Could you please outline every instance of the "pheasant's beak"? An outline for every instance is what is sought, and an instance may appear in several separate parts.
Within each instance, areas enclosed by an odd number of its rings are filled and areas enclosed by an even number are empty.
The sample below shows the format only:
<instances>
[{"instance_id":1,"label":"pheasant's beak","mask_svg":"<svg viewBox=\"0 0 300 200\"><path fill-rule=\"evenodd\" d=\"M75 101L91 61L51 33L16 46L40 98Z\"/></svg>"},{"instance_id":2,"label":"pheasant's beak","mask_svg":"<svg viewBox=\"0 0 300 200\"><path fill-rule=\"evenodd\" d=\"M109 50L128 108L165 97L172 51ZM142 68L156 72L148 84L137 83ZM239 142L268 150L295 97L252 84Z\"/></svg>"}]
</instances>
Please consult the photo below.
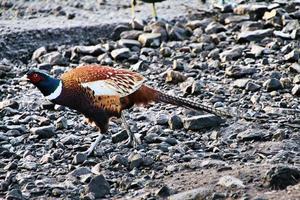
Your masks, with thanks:
<instances>
[{"instance_id":1,"label":"pheasant's beak","mask_svg":"<svg viewBox=\"0 0 300 200\"><path fill-rule=\"evenodd\" d=\"M20 83L21 81L25 82L23 81L29 81L29 79L26 73L25 75L19 78Z\"/></svg>"}]
</instances>

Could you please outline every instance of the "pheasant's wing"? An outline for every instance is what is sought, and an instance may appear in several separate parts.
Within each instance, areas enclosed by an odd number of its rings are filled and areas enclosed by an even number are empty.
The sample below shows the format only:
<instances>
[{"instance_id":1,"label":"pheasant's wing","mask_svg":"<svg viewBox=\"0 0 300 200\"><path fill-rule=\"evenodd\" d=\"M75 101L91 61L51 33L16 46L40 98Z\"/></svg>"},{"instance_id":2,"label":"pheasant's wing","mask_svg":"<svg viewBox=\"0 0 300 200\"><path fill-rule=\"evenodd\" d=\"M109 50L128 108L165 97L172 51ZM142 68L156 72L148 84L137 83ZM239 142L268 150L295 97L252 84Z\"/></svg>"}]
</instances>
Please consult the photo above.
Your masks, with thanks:
<instances>
[{"instance_id":1,"label":"pheasant's wing","mask_svg":"<svg viewBox=\"0 0 300 200\"><path fill-rule=\"evenodd\" d=\"M133 93L141 87L145 80L145 78L137 73L128 70L116 69L109 67L98 66L92 65L87 65L89 66L80 67L72 70L66 73L62 77L62 79L70 78L75 79L80 83L82 87L87 88L93 91L95 96L113 96L124 97Z\"/></svg>"}]
</instances>

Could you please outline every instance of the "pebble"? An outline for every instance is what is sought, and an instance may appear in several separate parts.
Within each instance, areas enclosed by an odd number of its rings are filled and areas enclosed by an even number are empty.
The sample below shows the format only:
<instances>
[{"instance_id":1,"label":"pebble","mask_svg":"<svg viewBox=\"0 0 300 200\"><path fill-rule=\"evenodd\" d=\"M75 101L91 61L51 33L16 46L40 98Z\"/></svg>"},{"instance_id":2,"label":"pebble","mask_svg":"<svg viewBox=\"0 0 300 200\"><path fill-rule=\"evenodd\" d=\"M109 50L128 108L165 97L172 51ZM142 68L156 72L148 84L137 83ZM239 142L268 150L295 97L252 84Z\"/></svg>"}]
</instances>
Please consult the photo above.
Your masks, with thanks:
<instances>
[{"instance_id":1,"label":"pebble","mask_svg":"<svg viewBox=\"0 0 300 200\"><path fill-rule=\"evenodd\" d=\"M185 81L188 78L180 72L172 70L168 70L170 71L167 71L166 76L166 82L169 83L177 83Z\"/></svg>"},{"instance_id":2,"label":"pebble","mask_svg":"<svg viewBox=\"0 0 300 200\"><path fill-rule=\"evenodd\" d=\"M81 164L85 161L87 160L87 154L83 153L77 153L74 157L72 162L74 165Z\"/></svg>"},{"instance_id":3,"label":"pebble","mask_svg":"<svg viewBox=\"0 0 300 200\"><path fill-rule=\"evenodd\" d=\"M217 116L210 114L206 114L204 115L196 116L188 118L183 119L183 125L185 129L194 131L201 130L206 128L210 128L219 126L220 124L224 122L224 120Z\"/></svg>"},{"instance_id":4,"label":"pebble","mask_svg":"<svg viewBox=\"0 0 300 200\"><path fill-rule=\"evenodd\" d=\"M140 35L139 36L138 41L143 45L141 46L148 47L159 47L161 43L161 34L159 33L144 33Z\"/></svg>"},{"instance_id":5,"label":"pebble","mask_svg":"<svg viewBox=\"0 0 300 200\"><path fill-rule=\"evenodd\" d=\"M115 61L116 60L120 61L122 60L129 59L130 55L131 57L131 52L129 48L119 48L121 49L116 49L111 52L111 55Z\"/></svg>"},{"instance_id":6,"label":"pebble","mask_svg":"<svg viewBox=\"0 0 300 200\"><path fill-rule=\"evenodd\" d=\"M271 91L275 91L283 88L281 83L278 79L274 78L270 78L272 79L269 79L263 83L263 85L266 89L266 90L270 92Z\"/></svg>"},{"instance_id":7,"label":"pebble","mask_svg":"<svg viewBox=\"0 0 300 200\"><path fill-rule=\"evenodd\" d=\"M219 179L218 184L223 186L226 187L230 188L234 187L241 188L245 188L245 186L243 182L239 179L235 177L231 176L224 176Z\"/></svg>"},{"instance_id":8,"label":"pebble","mask_svg":"<svg viewBox=\"0 0 300 200\"><path fill-rule=\"evenodd\" d=\"M275 189L276 190L280 189L281 190L286 189L287 186L292 185L299 183L300 177L300 170L296 168L294 168L287 166L275 166L268 171L265 176L265 180L268 184L271 189Z\"/></svg>"},{"instance_id":9,"label":"pebble","mask_svg":"<svg viewBox=\"0 0 300 200\"><path fill-rule=\"evenodd\" d=\"M177 129L181 129L183 127L183 123L181 117L177 115L172 115L168 121L168 122L170 129L174 130Z\"/></svg>"},{"instance_id":10,"label":"pebble","mask_svg":"<svg viewBox=\"0 0 300 200\"><path fill-rule=\"evenodd\" d=\"M267 37L268 37L272 36L273 32L273 30L271 29L265 29L261 30L247 31L245 31L240 33L237 37L237 41L241 43L244 42L259 41Z\"/></svg>"},{"instance_id":11,"label":"pebble","mask_svg":"<svg viewBox=\"0 0 300 200\"><path fill-rule=\"evenodd\" d=\"M130 165L130 169L136 168L140 168L138 167L142 166L143 162L143 156L141 154L137 153L133 153L131 156L129 156L128 160L130 164L128 165Z\"/></svg>"},{"instance_id":12,"label":"pebble","mask_svg":"<svg viewBox=\"0 0 300 200\"><path fill-rule=\"evenodd\" d=\"M109 184L103 175L101 174L102 175L98 175L91 179L91 180L87 186L86 185L85 192L88 193L93 193L95 198L102 198L109 194L110 190L110 186Z\"/></svg>"},{"instance_id":13,"label":"pebble","mask_svg":"<svg viewBox=\"0 0 300 200\"><path fill-rule=\"evenodd\" d=\"M31 133L38 136L38 138L42 139L49 138L50 138L56 135L54 126L50 125L51 126L44 126L31 128L30 131Z\"/></svg>"}]
</instances>

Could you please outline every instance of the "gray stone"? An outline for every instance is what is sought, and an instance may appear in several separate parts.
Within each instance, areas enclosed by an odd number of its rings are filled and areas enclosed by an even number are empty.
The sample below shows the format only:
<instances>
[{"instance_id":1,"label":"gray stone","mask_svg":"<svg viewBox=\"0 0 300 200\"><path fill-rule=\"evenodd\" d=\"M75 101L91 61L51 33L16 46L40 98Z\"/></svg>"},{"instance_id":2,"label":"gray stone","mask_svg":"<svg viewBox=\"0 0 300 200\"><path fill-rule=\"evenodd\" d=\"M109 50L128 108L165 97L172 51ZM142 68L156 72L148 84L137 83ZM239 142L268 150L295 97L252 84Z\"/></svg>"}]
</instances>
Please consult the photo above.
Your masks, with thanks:
<instances>
[{"instance_id":1,"label":"gray stone","mask_svg":"<svg viewBox=\"0 0 300 200\"><path fill-rule=\"evenodd\" d=\"M73 52L81 55L89 55L97 57L98 56L104 53L105 53L106 50L99 44L98 45L90 46L76 46L73 48Z\"/></svg>"},{"instance_id":2,"label":"gray stone","mask_svg":"<svg viewBox=\"0 0 300 200\"><path fill-rule=\"evenodd\" d=\"M167 125L169 120L169 116L166 114L159 114L156 118L156 123L159 125Z\"/></svg>"},{"instance_id":3,"label":"gray stone","mask_svg":"<svg viewBox=\"0 0 300 200\"><path fill-rule=\"evenodd\" d=\"M40 160L40 163L43 164L49 163L53 160L53 156L50 155L52 154L45 154L45 156L44 154Z\"/></svg>"},{"instance_id":4,"label":"gray stone","mask_svg":"<svg viewBox=\"0 0 300 200\"><path fill-rule=\"evenodd\" d=\"M25 199L22 194L21 190L17 189L13 189L9 191L8 191L6 195L6 200L23 200Z\"/></svg>"},{"instance_id":5,"label":"gray stone","mask_svg":"<svg viewBox=\"0 0 300 200\"><path fill-rule=\"evenodd\" d=\"M128 159L123 156L119 154L118 154L114 156L113 156L111 160L112 164L118 163L126 167L130 165L129 164Z\"/></svg>"},{"instance_id":6,"label":"gray stone","mask_svg":"<svg viewBox=\"0 0 300 200\"><path fill-rule=\"evenodd\" d=\"M221 185L228 188L236 187L237 188L245 188L245 186L241 180L232 176L224 176L220 178L218 182L218 185Z\"/></svg>"},{"instance_id":7,"label":"gray stone","mask_svg":"<svg viewBox=\"0 0 300 200\"><path fill-rule=\"evenodd\" d=\"M210 189L203 187L199 188L198 188L182 192L179 193L171 196L170 195L169 200L190 200L203 199L207 199L209 196L211 192Z\"/></svg>"},{"instance_id":8,"label":"gray stone","mask_svg":"<svg viewBox=\"0 0 300 200\"><path fill-rule=\"evenodd\" d=\"M126 130L121 130L121 131L113 135L112 136L112 142L114 143L118 143L127 139L128 138L128 134L127 134Z\"/></svg>"},{"instance_id":9,"label":"gray stone","mask_svg":"<svg viewBox=\"0 0 300 200\"><path fill-rule=\"evenodd\" d=\"M11 162L6 165L3 169L6 170L13 170L17 169L18 166L18 162L15 160Z\"/></svg>"},{"instance_id":10,"label":"gray stone","mask_svg":"<svg viewBox=\"0 0 300 200\"><path fill-rule=\"evenodd\" d=\"M67 63L65 59L61 53L59 52L50 52L52 53L48 53L40 57L41 62L46 63L47 63L53 66L54 65L66 65Z\"/></svg>"},{"instance_id":11,"label":"gray stone","mask_svg":"<svg viewBox=\"0 0 300 200\"><path fill-rule=\"evenodd\" d=\"M80 58L80 63L84 63L91 64L99 62L98 61L96 57L88 55L84 56Z\"/></svg>"},{"instance_id":12,"label":"gray stone","mask_svg":"<svg viewBox=\"0 0 300 200\"><path fill-rule=\"evenodd\" d=\"M161 40L161 34L159 33L144 33L139 36L138 41L143 45L141 46L150 47L156 47L160 46Z\"/></svg>"},{"instance_id":13,"label":"gray stone","mask_svg":"<svg viewBox=\"0 0 300 200\"><path fill-rule=\"evenodd\" d=\"M170 57L172 54L171 48L169 47L164 47L160 48L160 54L164 57Z\"/></svg>"},{"instance_id":14,"label":"gray stone","mask_svg":"<svg viewBox=\"0 0 300 200\"><path fill-rule=\"evenodd\" d=\"M296 63L294 63L289 66L291 67L289 67L291 72L293 72L300 73L300 64Z\"/></svg>"},{"instance_id":15,"label":"gray stone","mask_svg":"<svg viewBox=\"0 0 300 200\"><path fill-rule=\"evenodd\" d=\"M183 27L175 26L173 27L172 27L168 33L170 40L181 41L188 39L191 34L191 32L190 32L184 28Z\"/></svg>"},{"instance_id":16,"label":"gray stone","mask_svg":"<svg viewBox=\"0 0 300 200\"><path fill-rule=\"evenodd\" d=\"M226 50L221 53L220 56L221 61L224 62L238 59L242 56L243 48L244 47L235 47L229 50Z\"/></svg>"},{"instance_id":17,"label":"gray stone","mask_svg":"<svg viewBox=\"0 0 300 200\"><path fill-rule=\"evenodd\" d=\"M266 174L264 178L270 188L273 189L278 190L278 189L282 190L286 188L287 186L292 185L296 185L300 180L300 170L296 168L294 168L287 166L278 166L271 168Z\"/></svg>"},{"instance_id":18,"label":"gray stone","mask_svg":"<svg viewBox=\"0 0 300 200\"><path fill-rule=\"evenodd\" d=\"M247 83L251 81L251 79L245 78L243 79L238 79L233 82L233 86L238 88L242 88L242 89L246 87Z\"/></svg>"},{"instance_id":19,"label":"gray stone","mask_svg":"<svg viewBox=\"0 0 300 200\"><path fill-rule=\"evenodd\" d=\"M157 196L162 197L160 198L165 198L169 196L170 196L171 192L169 188L167 188L169 187L165 185L163 186L156 191L155 194Z\"/></svg>"},{"instance_id":20,"label":"gray stone","mask_svg":"<svg viewBox=\"0 0 300 200\"><path fill-rule=\"evenodd\" d=\"M254 82L251 81L247 83L245 89L247 91L255 92L259 90L260 90L261 86L262 85L257 84Z\"/></svg>"},{"instance_id":21,"label":"gray stone","mask_svg":"<svg viewBox=\"0 0 300 200\"><path fill-rule=\"evenodd\" d=\"M168 70L166 74L166 82L169 83L177 83L185 81L188 78L181 73L173 70Z\"/></svg>"},{"instance_id":22,"label":"gray stone","mask_svg":"<svg viewBox=\"0 0 300 200\"><path fill-rule=\"evenodd\" d=\"M73 164L77 165L78 164L82 164L83 162L87 160L87 154L83 153L77 153L74 157L72 161Z\"/></svg>"},{"instance_id":23,"label":"gray stone","mask_svg":"<svg viewBox=\"0 0 300 200\"><path fill-rule=\"evenodd\" d=\"M109 184L103 175L98 175L93 178L92 178L90 182L86 187L86 193L90 193L88 192L94 193L95 198L100 198L105 197L105 195L109 194L110 190L110 186Z\"/></svg>"},{"instance_id":24,"label":"gray stone","mask_svg":"<svg viewBox=\"0 0 300 200\"><path fill-rule=\"evenodd\" d=\"M39 58L47 53L47 51L46 47L41 47L37 49L33 52L32 59L32 60L39 61Z\"/></svg>"},{"instance_id":25,"label":"gray stone","mask_svg":"<svg viewBox=\"0 0 300 200\"><path fill-rule=\"evenodd\" d=\"M183 123L181 117L180 117L177 115L172 115L169 120L168 123L171 129L176 130L174 129L179 129L183 127Z\"/></svg>"},{"instance_id":26,"label":"gray stone","mask_svg":"<svg viewBox=\"0 0 300 200\"><path fill-rule=\"evenodd\" d=\"M174 70L178 70L181 71L179 70L184 70L185 66L186 63L182 60L174 60L173 63L173 68Z\"/></svg>"},{"instance_id":27,"label":"gray stone","mask_svg":"<svg viewBox=\"0 0 300 200\"><path fill-rule=\"evenodd\" d=\"M300 85L298 84L296 84L292 89L292 91L291 91L293 95L300 95Z\"/></svg>"},{"instance_id":28,"label":"gray stone","mask_svg":"<svg viewBox=\"0 0 300 200\"><path fill-rule=\"evenodd\" d=\"M254 74L256 71L256 69L254 68L248 67L234 66L230 66L225 69L225 74L230 77L236 78L240 78L245 76Z\"/></svg>"},{"instance_id":29,"label":"gray stone","mask_svg":"<svg viewBox=\"0 0 300 200\"><path fill-rule=\"evenodd\" d=\"M298 49L295 49L293 50L289 53L284 56L284 57L286 61L295 62L296 60L296 63L299 59L299 57L300 53Z\"/></svg>"},{"instance_id":30,"label":"gray stone","mask_svg":"<svg viewBox=\"0 0 300 200\"><path fill-rule=\"evenodd\" d=\"M120 34L122 35L120 35L122 39L125 39L138 40L139 34L140 36L143 32L142 31L134 30L128 30L130 31L125 31Z\"/></svg>"},{"instance_id":31,"label":"gray stone","mask_svg":"<svg viewBox=\"0 0 300 200\"><path fill-rule=\"evenodd\" d=\"M80 167L76 169L75 169L68 174L70 176L78 178L81 176L90 174L92 173L90 169L87 167Z\"/></svg>"},{"instance_id":32,"label":"gray stone","mask_svg":"<svg viewBox=\"0 0 300 200\"><path fill-rule=\"evenodd\" d=\"M0 110L1 110L8 107L10 108L17 109L19 108L19 103L17 101L10 99L6 100L4 100L0 102Z\"/></svg>"},{"instance_id":33,"label":"gray stone","mask_svg":"<svg viewBox=\"0 0 300 200\"><path fill-rule=\"evenodd\" d=\"M248 129L250 130L246 130L241 132L236 136L239 141L259 141L264 140L264 136L265 136L263 132L262 131L258 131L252 130Z\"/></svg>"},{"instance_id":34,"label":"gray stone","mask_svg":"<svg viewBox=\"0 0 300 200\"><path fill-rule=\"evenodd\" d=\"M265 49L265 48L258 45L254 45L256 44L252 45L251 46L251 50L249 54L252 55L254 56L252 57L261 57Z\"/></svg>"},{"instance_id":35,"label":"gray stone","mask_svg":"<svg viewBox=\"0 0 300 200\"><path fill-rule=\"evenodd\" d=\"M47 138L50 138L54 136L55 135L54 126L50 125L51 126L46 126L31 128L30 131L32 134L39 136L37 137L41 139Z\"/></svg>"},{"instance_id":36,"label":"gray stone","mask_svg":"<svg viewBox=\"0 0 300 200\"><path fill-rule=\"evenodd\" d=\"M113 59L118 60L118 61L128 59L131 55L130 49L128 48L119 48L121 49L116 49L111 52L111 57L112 55Z\"/></svg>"},{"instance_id":37,"label":"gray stone","mask_svg":"<svg viewBox=\"0 0 300 200\"><path fill-rule=\"evenodd\" d=\"M247 31L245 31L240 33L237 37L237 41L240 42L246 42L255 41L259 41L267 37L268 37L272 36L273 32L273 29L265 29L261 30Z\"/></svg>"},{"instance_id":38,"label":"gray stone","mask_svg":"<svg viewBox=\"0 0 300 200\"><path fill-rule=\"evenodd\" d=\"M55 121L55 125L57 129L67 129L68 128L67 119L63 117L61 117Z\"/></svg>"},{"instance_id":39,"label":"gray stone","mask_svg":"<svg viewBox=\"0 0 300 200\"><path fill-rule=\"evenodd\" d=\"M217 22L212 22L210 23L209 23L205 29L205 32L208 34L217 33L221 32L226 31L226 28L224 26Z\"/></svg>"},{"instance_id":40,"label":"gray stone","mask_svg":"<svg viewBox=\"0 0 300 200\"><path fill-rule=\"evenodd\" d=\"M140 48L141 46L140 42L136 40L130 39L120 39L118 42L119 45L126 47L132 49L130 48L136 47Z\"/></svg>"},{"instance_id":41,"label":"gray stone","mask_svg":"<svg viewBox=\"0 0 300 200\"><path fill-rule=\"evenodd\" d=\"M224 19L225 24L234 24L239 23L244 21L248 21L250 19L249 16L243 15L245 16L239 15L231 15L227 17L226 16L225 21Z\"/></svg>"},{"instance_id":42,"label":"gray stone","mask_svg":"<svg viewBox=\"0 0 300 200\"><path fill-rule=\"evenodd\" d=\"M185 118L183 121L184 128L188 130L195 130L193 131L200 130L206 128L216 127L220 125L222 123L224 123L224 120L217 116L210 114L205 114L207 115L194 116L189 118Z\"/></svg>"},{"instance_id":43,"label":"gray stone","mask_svg":"<svg viewBox=\"0 0 300 200\"><path fill-rule=\"evenodd\" d=\"M128 160L130 164L130 169L137 168L141 166L142 166L143 162L143 158L141 154L137 153L133 153L133 154L129 156Z\"/></svg>"},{"instance_id":44,"label":"gray stone","mask_svg":"<svg viewBox=\"0 0 300 200\"><path fill-rule=\"evenodd\" d=\"M275 91L283 88L282 84L281 83L278 79L274 78L270 78L272 79L269 79L263 83L263 85L267 90L268 91Z\"/></svg>"}]
</instances>

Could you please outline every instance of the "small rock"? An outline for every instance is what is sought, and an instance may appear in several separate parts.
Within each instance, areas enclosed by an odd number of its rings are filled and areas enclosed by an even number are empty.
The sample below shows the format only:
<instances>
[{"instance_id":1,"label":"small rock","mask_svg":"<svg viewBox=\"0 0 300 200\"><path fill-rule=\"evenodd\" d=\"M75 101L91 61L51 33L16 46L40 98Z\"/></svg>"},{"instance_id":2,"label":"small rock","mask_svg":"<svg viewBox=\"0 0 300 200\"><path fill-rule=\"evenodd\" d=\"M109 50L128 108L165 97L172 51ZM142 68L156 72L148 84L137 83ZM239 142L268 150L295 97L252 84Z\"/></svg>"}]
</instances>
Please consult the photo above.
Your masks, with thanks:
<instances>
[{"instance_id":1,"label":"small rock","mask_svg":"<svg viewBox=\"0 0 300 200\"><path fill-rule=\"evenodd\" d=\"M130 169L136 168L140 167L143 163L143 159L142 155L138 153L135 153L131 155L128 160L129 160L130 165Z\"/></svg>"},{"instance_id":2,"label":"small rock","mask_svg":"<svg viewBox=\"0 0 300 200\"><path fill-rule=\"evenodd\" d=\"M184 28L177 26L173 26L175 27L172 27L168 33L170 40L178 41L182 41L188 39L190 35L191 37L191 32L190 32Z\"/></svg>"},{"instance_id":3,"label":"small rock","mask_svg":"<svg viewBox=\"0 0 300 200\"><path fill-rule=\"evenodd\" d=\"M288 61L295 62L296 60L296 63L299 59L299 57L300 53L298 49L295 49L293 50L289 53L284 56L285 60Z\"/></svg>"},{"instance_id":4,"label":"small rock","mask_svg":"<svg viewBox=\"0 0 300 200\"><path fill-rule=\"evenodd\" d=\"M294 64L290 65L290 67L289 67L291 72L293 72L300 73L300 64L296 63L292 63Z\"/></svg>"},{"instance_id":5,"label":"small rock","mask_svg":"<svg viewBox=\"0 0 300 200\"><path fill-rule=\"evenodd\" d=\"M93 178L92 178L90 182L86 187L86 193L94 193L95 199L105 197L105 195L109 194L110 190L110 186L103 175L98 175Z\"/></svg>"},{"instance_id":6,"label":"small rock","mask_svg":"<svg viewBox=\"0 0 300 200\"><path fill-rule=\"evenodd\" d=\"M263 85L267 90L267 91L271 92L269 91L275 91L283 88L282 84L281 83L278 79L274 78L270 78L272 79L269 79L263 83Z\"/></svg>"},{"instance_id":7,"label":"small rock","mask_svg":"<svg viewBox=\"0 0 300 200\"><path fill-rule=\"evenodd\" d=\"M123 130L113 135L112 136L112 142L114 143L118 143L127 139L128 138L128 134L127 134L126 130Z\"/></svg>"},{"instance_id":8,"label":"small rock","mask_svg":"<svg viewBox=\"0 0 300 200\"><path fill-rule=\"evenodd\" d=\"M90 174L92 173L90 169L87 167L80 167L70 172L68 175L71 176L78 178L81 176L85 175Z\"/></svg>"},{"instance_id":9,"label":"small rock","mask_svg":"<svg viewBox=\"0 0 300 200\"><path fill-rule=\"evenodd\" d=\"M134 30L128 30L130 31L125 31L121 33L121 38L124 39L138 40L139 34L140 36L143 32L142 31Z\"/></svg>"},{"instance_id":10,"label":"small rock","mask_svg":"<svg viewBox=\"0 0 300 200\"><path fill-rule=\"evenodd\" d=\"M169 187L165 185L163 186L156 191L155 194L157 196L162 197L160 198L165 198L169 196L170 196L171 192L169 188L167 188Z\"/></svg>"},{"instance_id":11,"label":"small rock","mask_svg":"<svg viewBox=\"0 0 300 200\"><path fill-rule=\"evenodd\" d=\"M18 102L14 100L8 99L9 100L4 100L0 102L0 110L1 110L8 107L11 108L15 109L19 109L19 104Z\"/></svg>"},{"instance_id":12,"label":"small rock","mask_svg":"<svg viewBox=\"0 0 300 200\"><path fill-rule=\"evenodd\" d=\"M113 158L112 156L111 162L112 160L112 164L118 163L126 167L129 165L128 159L123 156L119 154L115 155Z\"/></svg>"},{"instance_id":13,"label":"small rock","mask_svg":"<svg viewBox=\"0 0 300 200\"><path fill-rule=\"evenodd\" d=\"M300 170L296 168L292 168L287 166L277 166L272 168L266 173L265 178L265 180L271 188L276 190L280 189L282 190L286 188L287 186L292 185L299 183L300 179Z\"/></svg>"},{"instance_id":14,"label":"small rock","mask_svg":"<svg viewBox=\"0 0 300 200\"><path fill-rule=\"evenodd\" d=\"M179 115L174 115L172 116L171 116L168 122L169 125L172 130L179 129L183 127L183 123L181 117L177 116Z\"/></svg>"},{"instance_id":15,"label":"small rock","mask_svg":"<svg viewBox=\"0 0 300 200\"><path fill-rule=\"evenodd\" d=\"M119 24L121 25L116 26L112 32L111 36L110 36L113 40L117 40L120 39L120 36L122 32L127 31L130 29L127 25Z\"/></svg>"},{"instance_id":16,"label":"small rock","mask_svg":"<svg viewBox=\"0 0 300 200\"><path fill-rule=\"evenodd\" d=\"M251 81L247 83L245 89L247 91L255 92L259 90L260 90L261 87L262 86Z\"/></svg>"},{"instance_id":17,"label":"small rock","mask_svg":"<svg viewBox=\"0 0 300 200\"><path fill-rule=\"evenodd\" d=\"M236 78L240 78L245 76L254 74L256 71L256 69L254 68L248 67L234 66L230 66L225 69L225 74L230 77Z\"/></svg>"},{"instance_id":18,"label":"small rock","mask_svg":"<svg viewBox=\"0 0 300 200\"><path fill-rule=\"evenodd\" d=\"M138 41L143 45L141 46L150 47L156 47L160 46L161 40L161 34L159 33L144 33L139 36Z\"/></svg>"},{"instance_id":19,"label":"small rock","mask_svg":"<svg viewBox=\"0 0 300 200\"><path fill-rule=\"evenodd\" d=\"M67 119L63 117L61 117L55 121L55 125L57 129L67 129L68 128Z\"/></svg>"},{"instance_id":20,"label":"small rock","mask_svg":"<svg viewBox=\"0 0 300 200\"><path fill-rule=\"evenodd\" d=\"M264 139L264 135L262 131L248 130L246 130L241 132L236 136L239 141L260 141Z\"/></svg>"},{"instance_id":21,"label":"small rock","mask_svg":"<svg viewBox=\"0 0 300 200\"><path fill-rule=\"evenodd\" d=\"M242 56L242 52L243 48L241 47L237 47L233 48L229 50L224 51L220 54L220 58L222 62L224 62L238 59L239 58Z\"/></svg>"},{"instance_id":22,"label":"small rock","mask_svg":"<svg viewBox=\"0 0 300 200\"><path fill-rule=\"evenodd\" d=\"M170 57L172 54L171 48L167 47L164 47L160 48L160 54L164 57Z\"/></svg>"},{"instance_id":23,"label":"small rock","mask_svg":"<svg viewBox=\"0 0 300 200\"><path fill-rule=\"evenodd\" d=\"M13 189L9 191L8 191L6 195L6 200L23 200L25 199L22 194L22 192L18 189Z\"/></svg>"},{"instance_id":24,"label":"small rock","mask_svg":"<svg viewBox=\"0 0 300 200\"><path fill-rule=\"evenodd\" d=\"M200 130L206 128L216 127L220 125L222 123L224 123L224 120L217 116L211 114L208 114L204 115L196 116L184 119L183 122L184 128L188 130Z\"/></svg>"},{"instance_id":25,"label":"small rock","mask_svg":"<svg viewBox=\"0 0 300 200\"><path fill-rule=\"evenodd\" d=\"M199 188L198 188L182 192L179 193L171 196L167 199L172 200L190 200L203 199L207 199L207 198L211 193L210 189L203 187Z\"/></svg>"},{"instance_id":26,"label":"small rock","mask_svg":"<svg viewBox=\"0 0 300 200\"><path fill-rule=\"evenodd\" d=\"M300 95L300 85L298 84L296 84L292 89L292 91L291 91L293 95Z\"/></svg>"},{"instance_id":27,"label":"small rock","mask_svg":"<svg viewBox=\"0 0 300 200\"><path fill-rule=\"evenodd\" d=\"M41 47L37 49L36 49L33 54L32 56L32 60L39 61L39 58L47 53L47 51L46 47Z\"/></svg>"},{"instance_id":28,"label":"small rock","mask_svg":"<svg viewBox=\"0 0 300 200\"><path fill-rule=\"evenodd\" d=\"M267 37L268 37L272 36L273 32L273 30L271 29L264 29L262 30L246 31L242 32L238 35L237 40L239 42L246 42L255 41L259 41Z\"/></svg>"},{"instance_id":29,"label":"small rock","mask_svg":"<svg viewBox=\"0 0 300 200\"><path fill-rule=\"evenodd\" d=\"M41 62L46 63L47 63L53 66L54 65L66 65L67 63L65 59L61 53L59 52L50 52L52 53L48 53L40 57Z\"/></svg>"},{"instance_id":30,"label":"small rock","mask_svg":"<svg viewBox=\"0 0 300 200\"><path fill-rule=\"evenodd\" d=\"M169 120L169 116L166 114L159 114L156 118L156 123L159 125L167 125Z\"/></svg>"},{"instance_id":31,"label":"small rock","mask_svg":"<svg viewBox=\"0 0 300 200\"><path fill-rule=\"evenodd\" d=\"M140 42L136 40L130 39L120 39L118 42L119 45L126 47L132 49L130 48L136 47L140 48L141 46Z\"/></svg>"},{"instance_id":32,"label":"small rock","mask_svg":"<svg viewBox=\"0 0 300 200\"><path fill-rule=\"evenodd\" d=\"M256 58L261 56L264 51L265 48L258 45L255 45L255 44L251 46L250 56L251 55L253 55L253 57L257 57Z\"/></svg>"},{"instance_id":33,"label":"small rock","mask_svg":"<svg viewBox=\"0 0 300 200\"><path fill-rule=\"evenodd\" d=\"M111 57L112 55L113 59L120 61L127 59L131 56L131 54L130 49L126 48L119 48L121 49L116 49L111 52Z\"/></svg>"},{"instance_id":34,"label":"small rock","mask_svg":"<svg viewBox=\"0 0 300 200\"><path fill-rule=\"evenodd\" d=\"M221 32L226 31L226 28L224 26L217 22L212 22L210 23L209 23L205 29L205 32L208 34L217 33Z\"/></svg>"},{"instance_id":35,"label":"small rock","mask_svg":"<svg viewBox=\"0 0 300 200\"><path fill-rule=\"evenodd\" d=\"M232 176L223 176L225 177L221 177L218 182L218 185L222 185L222 186L230 188L232 187L241 188L245 188L245 186L241 180Z\"/></svg>"},{"instance_id":36,"label":"small rock","mask_svg":"<svg viewBox=\"0 0 300 200\"><path fill-rule=\"evenodd\" d=\"M170 70L168 72L167 70L166 77L166 82L169 83L176 83L174 84L185 81L188 78L181 73L176 71Z\"/></svg>"},{"instance_id":37,"label":"small rock","mask_svg":"<svg viewBox=\"0 0 300 200\"><path fill-rule=\"evenodd\" d=\"M247 83L251 81L251 79L246 78L244 79L238 79L233 82L233 86L238 88L242 88L242 89L246 87Z\"/></svg>"},{"instance_id":38,"label":"small rock","mask_svg":"<svg viewBox=\"0 0 300 200\"><path fill-rule=\"evenodd\" d=\"M73 48L73 52L81 55L88 55L96 57L104 53L105 53L106 50L100 45L96 45L94 46L76 46Z\"/></svg>"},{"instance_id":39,"label":"small rock","mask_svg":"<svg viewBox=\"0 0 300 200\"><path fill-rule=\"evenodd\" d=\"M83 153L77 153L74 157L72 163L76 165L78 164L82 164L83 162L87 160L87 154Z\"/></svg>"},{"instance_id":40,"label":"small rock","mask_svg":"<svg viewBox=\"0 0 300 200\"><path fill-rule=\"evenodd\" d=\"M46 126L31 128L30 131L32 134L39 136L37 137L41 139L47 138L50 138L54 136L55 135L54 126L50 125L51 126Z\"/></svg>"},{"instance_id":41,"label":"small rock","mask_svg":"<svg viewBox=\"0 0 300 200\"><path fill-rule=\"evenodd\" d=\"M42 164L49 163L53 160L53 156L52 158L51 154L45 154L45 156L44 154L40 160L41 165Z\"/></svg>"},{"instance_id":42,"label":"small rock","mask_svg":"<svg viewBox=\"0 0 300 200\"><path fill-rule=\"evenodd\" d=\"M18 166L18 162L15 160L11 162L6 165L3 169L6 170L13 170L17 169Z\"/></svg>"}]
</instances>

